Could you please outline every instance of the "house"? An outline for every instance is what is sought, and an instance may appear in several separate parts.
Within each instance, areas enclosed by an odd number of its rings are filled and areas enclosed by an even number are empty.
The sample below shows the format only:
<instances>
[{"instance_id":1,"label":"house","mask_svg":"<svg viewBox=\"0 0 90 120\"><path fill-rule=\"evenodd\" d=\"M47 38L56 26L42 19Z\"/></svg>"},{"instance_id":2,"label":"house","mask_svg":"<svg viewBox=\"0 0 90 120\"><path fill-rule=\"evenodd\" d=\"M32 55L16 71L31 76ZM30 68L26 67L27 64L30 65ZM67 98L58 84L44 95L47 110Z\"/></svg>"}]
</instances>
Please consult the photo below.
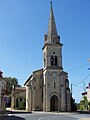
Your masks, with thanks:
<instances>
[{"instance_id":1,"label":"house","mask_svg":"<svg viewBox=\"0 0 90 120\"><path fill-rule=\"evenodd\" d=\"M6 93L6 80L4 79L2 74L4 73L1 71L0 72L0 111L4 110L5 106L5 101L4 100Z\"/></svg>"},{"instance_id":2,"label":"house","mask_svg":"<svg viewBox=\"0 0 90 120\"><path fill-rule=\"evenodd\" d=\"M14 109L19 109L19 105L21 105L19 103L25 100L26 100L26 88L24 87L14 87L13 85L11 96L11 108ZM25 108L26 108L26 107L25 106Z\"/></svg>"},{"instance_id":3,"label":"house","mask_svg":"<svg viewBox=\"0 0 90 120\"><path fill-rule=\"evenodd\" d=\"M82 96L86 96L88 101L90 101L90 82L86 88L86 91L82 93Z\"/></svg>"}]
</instances>

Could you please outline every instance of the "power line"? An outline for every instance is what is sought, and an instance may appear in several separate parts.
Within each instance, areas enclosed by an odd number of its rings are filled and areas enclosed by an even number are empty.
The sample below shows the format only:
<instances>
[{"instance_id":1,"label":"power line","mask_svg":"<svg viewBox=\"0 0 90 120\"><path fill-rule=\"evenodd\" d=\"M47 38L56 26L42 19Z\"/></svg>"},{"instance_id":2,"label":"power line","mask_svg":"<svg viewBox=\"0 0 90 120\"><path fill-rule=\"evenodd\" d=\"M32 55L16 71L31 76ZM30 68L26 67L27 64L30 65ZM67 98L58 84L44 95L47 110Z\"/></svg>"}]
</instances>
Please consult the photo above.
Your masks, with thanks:
<instances>
[{"instance_id":1,"label":"power line","mask_svg":"<svg viewBox=\"0 0 90 120\"><path fill-rule=\"evenodd\" d=\"M87 64L77 67L67 70L68 71L70 71L82 68L87 66L90 65L90 64Z\"/></svg>"},{"instance_id":2,"label":"power line","mask_svg":"<svg viewBox=\"0 0 90 120\"><path fill-rule=\"evenodd\" d=\"M85 80L90 76L90 74L88 74L84 79L74 85L75 87L81 83Z\"/></svg>"}]
</instances>

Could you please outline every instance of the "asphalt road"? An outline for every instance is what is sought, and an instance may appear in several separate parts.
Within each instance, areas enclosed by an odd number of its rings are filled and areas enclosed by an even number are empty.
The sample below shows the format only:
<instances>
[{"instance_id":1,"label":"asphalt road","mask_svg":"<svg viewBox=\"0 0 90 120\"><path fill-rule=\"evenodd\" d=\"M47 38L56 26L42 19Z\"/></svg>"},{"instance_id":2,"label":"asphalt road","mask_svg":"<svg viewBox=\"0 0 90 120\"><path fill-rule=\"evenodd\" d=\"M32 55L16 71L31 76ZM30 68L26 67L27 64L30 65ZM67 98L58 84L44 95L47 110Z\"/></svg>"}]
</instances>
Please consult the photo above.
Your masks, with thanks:
<instances>
[{"instance_id":1,"label":"asphalt road","mask_svg":"<svg viewBox=\"0 0 90 120\"><path fill-rule=\"evenodd\" d=\"M27 113L29 114L25 113L27 114L9 114L4 116L0 116L0 120L78 120L80 118L89 118L88 120L90 120L90 119L90 115L84 115L86 114L82 115L78 114L74 114L68 113L70 114L66 113L31 113L33 114Z\"/></svg>"}]
</instances>

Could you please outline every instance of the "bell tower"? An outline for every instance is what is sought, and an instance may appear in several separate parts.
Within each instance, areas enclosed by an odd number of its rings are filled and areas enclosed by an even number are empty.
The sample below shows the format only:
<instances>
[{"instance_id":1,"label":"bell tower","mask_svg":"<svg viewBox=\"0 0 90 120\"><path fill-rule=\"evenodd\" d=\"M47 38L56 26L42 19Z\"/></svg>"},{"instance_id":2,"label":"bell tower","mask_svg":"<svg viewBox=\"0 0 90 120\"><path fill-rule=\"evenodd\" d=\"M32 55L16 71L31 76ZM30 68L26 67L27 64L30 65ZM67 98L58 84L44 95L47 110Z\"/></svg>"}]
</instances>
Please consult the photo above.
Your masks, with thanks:
<instances>
[{"instance_id":1,"label":"bell tower","mask_svg":"<svg viewBox=\"0 0 90 120\"><path fill-rule=\"evenodd\" d=\"M63 44L60 43L60 36L58 36L58 35L55 22L53 10L52 5L52 1L51 3L50 16L49 20L48 29L47 35L44 35L44 45L43 49L44 55L44 70L48 68L52 68L50 69L54 68L55 70L55 68L63 70L62 69L62 48Z\"/></svg>"},{"instance_id":2,"label":"bell tower","mask_svg":"<svg viewBox=\"0 0 90 120\"><path fill-rule=\"evenodd\" d=\"M44 65L43 66L43 76L44 82L43 80L44 85L43 90L43 110L46 111L55 111L59 110L60 112L61 108L61 97L60 99L61 94L61 90L60 86L61 86L60 76L63 70L62 63L62 48L63 44L61 43L60 42L60 36L58 36L56 25L54 17L53 9L52 4L52 3L51 1L50 14L48 27L48 31L46 35L44 35L44 41L43 54L44 52L43 61Z\"/></svg>"}]
</instances>

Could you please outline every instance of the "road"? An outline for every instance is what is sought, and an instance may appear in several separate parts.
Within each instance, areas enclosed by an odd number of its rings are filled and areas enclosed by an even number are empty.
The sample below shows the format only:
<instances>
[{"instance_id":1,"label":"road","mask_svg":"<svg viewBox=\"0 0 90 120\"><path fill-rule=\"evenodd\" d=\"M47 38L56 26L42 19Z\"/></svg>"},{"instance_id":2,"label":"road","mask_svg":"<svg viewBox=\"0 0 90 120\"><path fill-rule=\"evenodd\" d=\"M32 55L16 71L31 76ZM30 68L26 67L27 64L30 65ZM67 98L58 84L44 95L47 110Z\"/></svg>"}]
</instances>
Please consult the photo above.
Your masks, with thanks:
<instances>
[{"instance_id":1,"label":"road","mask_svg":"<svg viewBox=\"0 0 90 120\"><path fill-rule=\"evenodd\" d=\"M70 113L31 113L33 114L28 113L24 114L26 113L22 114L18 113L20 114L9 114L5 116L0 116L0 120L77 120L81 118L89 118L86 120L90 120L90 114L84 114Z\"/></svg>"}]
</instances>

